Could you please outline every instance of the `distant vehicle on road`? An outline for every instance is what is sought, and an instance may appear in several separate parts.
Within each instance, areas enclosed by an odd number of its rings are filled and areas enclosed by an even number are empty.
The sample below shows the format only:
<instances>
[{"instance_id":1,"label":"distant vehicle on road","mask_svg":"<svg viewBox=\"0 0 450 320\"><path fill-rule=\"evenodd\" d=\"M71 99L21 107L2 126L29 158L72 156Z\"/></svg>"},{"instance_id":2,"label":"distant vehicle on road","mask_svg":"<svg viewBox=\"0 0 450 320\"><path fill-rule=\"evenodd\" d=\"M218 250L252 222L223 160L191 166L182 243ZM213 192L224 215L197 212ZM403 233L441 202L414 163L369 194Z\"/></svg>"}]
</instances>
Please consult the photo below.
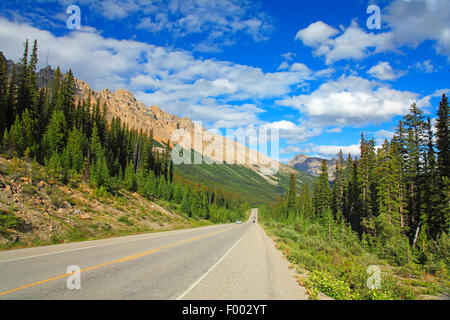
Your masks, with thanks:
<instances>
[{"instance_id":1,"label":"distant vehicle on road","mask_svg":"<svg viewBox=\"0 0 450 320\"><path fill-rule=\"evenodd\" d=\"M242 223L241 220L237 220L236 223L237 224L241 224Z\"/></svg>"},{"instance_id":2,"label":"distant vehicle on road","mask_svg":"<svg viewBox=\"0 0 450 320\"><path fill-rule=\"evenodd\" d=\"M254 218L253 223L255 223L255 219Z\"/></svg>"}]
</instances>

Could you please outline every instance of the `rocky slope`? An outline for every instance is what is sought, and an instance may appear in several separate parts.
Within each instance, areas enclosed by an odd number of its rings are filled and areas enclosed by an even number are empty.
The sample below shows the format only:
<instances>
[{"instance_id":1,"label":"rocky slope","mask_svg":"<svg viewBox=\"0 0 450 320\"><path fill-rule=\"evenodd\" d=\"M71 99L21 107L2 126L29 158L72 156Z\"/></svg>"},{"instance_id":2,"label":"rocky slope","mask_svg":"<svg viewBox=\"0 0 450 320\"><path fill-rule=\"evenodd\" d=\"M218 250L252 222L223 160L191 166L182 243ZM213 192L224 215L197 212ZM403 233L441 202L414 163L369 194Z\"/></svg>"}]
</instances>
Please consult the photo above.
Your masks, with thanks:
<instances>
[{"instance_id":1,"label":"rocky slope","mask_svg":"<svg viewBox=\"0 0 450 320\"><path fill-rule=\"evenodd\" d=\"M311 157L304 154L297 154L293 159L288 162L288 165L296 169L310 174L314 176L318 176L320 174L320 170L322 163L323 158L315 157ZM335 158L327 161L328 168L329 174L329 178L330 180L334 179L336 160Z\"/></svg>"}]
</instances>

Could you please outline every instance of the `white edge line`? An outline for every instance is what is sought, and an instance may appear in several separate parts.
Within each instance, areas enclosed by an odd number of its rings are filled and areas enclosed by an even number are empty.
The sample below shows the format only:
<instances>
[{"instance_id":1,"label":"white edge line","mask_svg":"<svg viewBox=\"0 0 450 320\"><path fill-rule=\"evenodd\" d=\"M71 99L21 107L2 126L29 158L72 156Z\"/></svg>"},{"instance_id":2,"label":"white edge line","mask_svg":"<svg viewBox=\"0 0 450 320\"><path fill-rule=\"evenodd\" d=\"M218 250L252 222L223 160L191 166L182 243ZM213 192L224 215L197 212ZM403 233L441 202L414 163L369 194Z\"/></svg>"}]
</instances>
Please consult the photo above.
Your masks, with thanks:
<instances>
[{"instance_id":1,"label":"white edge line","mask_svg":"<svg viewBox=\"0 0 450 320\"><path fill-rule=\"evenodd\" d=\"M46 253L29 256L21 257L5 260L0 260L0 263L9 262L28 259L46 256L51 255L64 253L89 249L107 246L112 245L118 245L126 243L135 241L146 240L163 237L163 236L167 236L170 234L163 234L169 232L172 234L181 233L184 231L191 231L197 228L189 228L187 229L172 230L168 231L159 233L151 233L147 236L136 239L130 239L123 241L118 241L110 243L106 243L92 246L76 248L53 252ZM71 244L82 243L86 241L78 242L68 243ZM211 226L205 226L208 227L216 227L222 225L213 225ZM108 240L106 239L98 239L101 240ZM133 235L129 236L133 238Z\"/></svg>"},{"instance_id":2,"label":"white edge line","mask_svg":"<svg viewBox=\"0 0 450 320\"><path fill-rule=\"evenodd\" d=\"M251 228L248 228L236 243L219 259L207 272L196 281L187 289L179 296L174 300L180 300L182 299L193 289L216 267L223 261L226 257L237 245L248 231Z\"/></svg>"}]
</instances>

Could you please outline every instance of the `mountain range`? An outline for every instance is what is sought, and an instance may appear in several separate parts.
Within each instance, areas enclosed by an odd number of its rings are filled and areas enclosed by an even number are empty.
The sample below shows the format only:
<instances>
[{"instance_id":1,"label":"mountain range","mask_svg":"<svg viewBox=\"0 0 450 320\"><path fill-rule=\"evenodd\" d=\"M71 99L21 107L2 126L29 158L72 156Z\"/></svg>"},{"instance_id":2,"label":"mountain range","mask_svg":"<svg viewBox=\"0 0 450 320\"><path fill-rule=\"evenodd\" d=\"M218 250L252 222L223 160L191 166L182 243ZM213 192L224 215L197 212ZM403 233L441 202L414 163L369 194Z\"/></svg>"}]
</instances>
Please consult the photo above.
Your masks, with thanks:
<instances>
[{"instance_id":1,"label":"mountain range","mask_svg":"<svg viewBox=\"0 0 450 320\"><path fill-rule=\"evenodd\" d=\"M288 162L288 165L298 170L309 174L313 176L319 176L321 169L322 161L325 160L327 161L329 175L329 179L332 180L334 179L336 161L336 157L330 160L318 157L310 156L303 154L297 154L293 159Z\"/></svg>"},{"instance_id":2,"label":"mountain range","mask_svg":"<svg viewBox=\"0 0 450 320\"><path fill-rule=\"evenodd\" d=\"M253 203L273 201L278 196L282 195L289 183L289 177L293 172L296 176L298 188L307 180L312 186L313 176L294 167L281 163L270 158L237 142L215 134L200 126L187 117L180 117L169 113L154 105L148 106L137 100L130 91L123 89L112 91L105 89L94 91L86 81L75 78L76 100L84 100L90 97L92 103L97 101L106 106L106 117L108 121L114 118L119 118L131 128L152 132L156 147L162 149L169 143L173 147L172 135L175 130L183 130L190 135L190 139L183 139L177 143L185 150L195 154L203 154L208 150L217 150L208 153L208 160L214 160L214 164L180 164L175 166L178 174L186 179L226 190L230 192L238 193ZM45 87L52 83L54 76L54 70L48 66L37 72L37 83L39 87ZM8 60L8 73L11 73L14 62ZM196 139L204 142L199 144L191 143ZM245 159L244 163L239 161Z\"/></svg>"}]
</instances>

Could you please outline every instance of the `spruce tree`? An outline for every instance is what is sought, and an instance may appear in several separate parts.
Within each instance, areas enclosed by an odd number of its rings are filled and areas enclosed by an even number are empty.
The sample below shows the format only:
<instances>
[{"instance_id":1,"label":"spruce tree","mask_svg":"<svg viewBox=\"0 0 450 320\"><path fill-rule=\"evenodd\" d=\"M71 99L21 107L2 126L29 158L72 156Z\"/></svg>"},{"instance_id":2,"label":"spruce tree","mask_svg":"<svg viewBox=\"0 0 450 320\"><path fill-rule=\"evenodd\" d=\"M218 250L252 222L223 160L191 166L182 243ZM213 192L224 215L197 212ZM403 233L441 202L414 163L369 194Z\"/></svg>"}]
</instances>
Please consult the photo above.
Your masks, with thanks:
<instances>
[{"instance_id":1,"label":"spruce tree","mask_svg":"<svg viewBox=\"0 0 450 320\"><path fill-rule=\"evenodd\" d=\"M320 217L325 217L327 213L330 209L331 199L331 193L329 181L328 168L327 161L323 158L320 173L317 181L314 195L315 203L315 213Z\"/></svg>"},{"instance_id":2,"label":"spruce tree","mask_svg":"<svg viewBox=\"0 0 450 320\"><path fill-rule=\"evenodd\" d=\"M437 165L439 172L440 177L450 177L450 118L449 120L450 114L448 102L448 99L444 93L440 102L440 103L437 115L436 124L436 138L437 160Z\"/></svg>"},{"instance_id":3,"label":"spruce tree","mask_svg":"<svg viewBox=\"0 0 450 320\"><path fill-rule=\"evenodd\" d=\"M66 137L66 122L64 114L62 111L55 111L52 116L50 122L47 127L46 131L43 138L43 143L45 147L46 156L50 157L54 153L59 153L63 151L65 145Z\"/></svg>"},{"instance_id":4,"label":"spruce tree","mask_svg":"<svg viewBox=\"0 0 450 320\"><path fill-rule=\"evenodd\" d=\"M440 232L444 232L448 233L450 229L450 179L450 127L449 112L448 99L444 94L440 103L437 115L438 115L436 122L436 138L437 160L437 188L438 186L436 211L433 217L433 225L435 236Z\"/></svg>"},{"instance_id":5,"label":"spruce tree","mask_svg":"<svg viewBox=\"0 0 450 320\"><path fill-rule=\"evenodd\" d=\"M7 63L5 57L4 57L2 52L0 52L0 127L1 135L5 129L7 128L7 98L8 84Z\"/></svg>"},{"instance_id":6,"label":"spruce tree","mask_svg":"<svg viewBox=\"0 0 450 320\"><path fill-rule=\"evenodd\" d=\"M286 218L295 217L297 214L297 203L296 199L297 195L296 186L296 178L295 174L291 173L290 175L290 179L289 190L286 196Z\"/></svg>"}]
</instances>

